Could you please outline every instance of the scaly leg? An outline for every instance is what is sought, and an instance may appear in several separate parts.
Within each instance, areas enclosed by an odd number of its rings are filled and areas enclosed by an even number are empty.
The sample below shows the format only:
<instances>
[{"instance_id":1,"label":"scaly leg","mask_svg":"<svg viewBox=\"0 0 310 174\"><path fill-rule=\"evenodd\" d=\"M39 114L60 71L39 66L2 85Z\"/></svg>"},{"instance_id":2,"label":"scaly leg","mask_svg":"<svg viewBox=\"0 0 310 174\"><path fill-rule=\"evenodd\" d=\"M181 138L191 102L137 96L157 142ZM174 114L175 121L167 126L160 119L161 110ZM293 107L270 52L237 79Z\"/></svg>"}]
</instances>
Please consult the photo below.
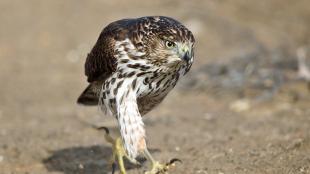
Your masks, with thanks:
<instances>
[{"instance_id":1,"label":"scaly leg","mask_svg":"<svg viewBox=\"0 0 310 174\"><path fill-rule=\"evenodd\" d=\"M181 162L181 160L175 158L171 160L170 161L170 162L165 164L161 164L157 161L155 161L153 157L151 155L147 149L145 149L144 152L145 157L151 162L151 165L152 167L150 171L145 172L145 174L167 174L170 167L171 167L175 166L175 162Z\"/></svg>"},{"instance_id":2,"label":"scaly leg","mask_svg":"<svg viewBox=\"0 0 310 174\"><path fill-rule=\"evenodd\" d=\"M125 148L124 150L122 140L119 136L116 140L110 136L108 128L104 127L96 128L99 130L105 130L106 134L105 133L105 138L111 145L112 143L112 156L109 162L112 166L112 174L114 174L116 166L116 162L118 164L119 168L121 174L126 174L126 172L124 164L123 157L125 157L132 163L136 165L140 165L140 163L134 159L130 158L126 153Z\"/></svg>"}]
</instances>

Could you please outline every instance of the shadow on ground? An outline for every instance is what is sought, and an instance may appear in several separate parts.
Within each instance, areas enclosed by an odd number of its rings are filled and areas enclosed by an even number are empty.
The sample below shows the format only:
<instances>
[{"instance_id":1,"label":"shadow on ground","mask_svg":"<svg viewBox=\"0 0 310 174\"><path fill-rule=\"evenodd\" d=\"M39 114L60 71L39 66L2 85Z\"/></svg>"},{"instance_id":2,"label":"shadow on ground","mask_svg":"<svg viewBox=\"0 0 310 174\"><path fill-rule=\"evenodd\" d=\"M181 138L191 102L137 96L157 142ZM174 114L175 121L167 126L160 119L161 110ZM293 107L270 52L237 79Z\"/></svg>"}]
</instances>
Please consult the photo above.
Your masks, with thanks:
<instances>
[{"instance_id":1,"label":"shadow on ground","mask_svg":"<svg viewBox=\"0 0 310 174\"><path fill-rule=\"evenodd\" d=\"M65 174L76 174L80 173L87 174L97 174L110 173L111 169L107 163L107 159L109 159L111 155L111 148L103 146L90 146L88 147L72 147L59 150L53 152L51 156L43 160L43 162L48 171L55 171L62 172Z\"/></svg>"},{"instance_id":2,"label":"shadow on ground","mask_svg":"<svg viewBox=\"0 0 310 174\"><path fill-rule=\"evenodd\" d=\"M108 161L111 156L111 147L104 146L100 146L94 145L96 146L80 147L72 147L59 150L52 152L52 155L46 159L43 160L43 164L44 164L48 171L55 172L55 171L59 172L63 172L65 174L104 174L111 173L111 166L109 166ZM125 159L125 163L126 169L132 169L141 168L138 166L136 166L130 163ZM144 164L146 160L143 158L136 159L142 164ZM151 149L150 152L158 152L161 150L155 149Z\"/></svg>"}]
</instances>

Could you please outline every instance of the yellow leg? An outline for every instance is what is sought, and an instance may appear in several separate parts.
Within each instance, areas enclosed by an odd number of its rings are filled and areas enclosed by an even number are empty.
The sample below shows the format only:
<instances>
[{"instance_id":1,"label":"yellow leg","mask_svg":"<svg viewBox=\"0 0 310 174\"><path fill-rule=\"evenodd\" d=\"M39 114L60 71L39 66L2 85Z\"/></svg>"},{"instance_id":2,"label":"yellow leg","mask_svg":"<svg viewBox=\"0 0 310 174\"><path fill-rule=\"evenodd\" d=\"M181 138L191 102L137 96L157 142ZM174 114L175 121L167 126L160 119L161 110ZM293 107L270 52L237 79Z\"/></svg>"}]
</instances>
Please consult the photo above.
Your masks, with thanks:
<instances>
[{"instance_id":1,"label":"yellow leg","mask_svg":"<svg viewBox=\"0 0 310 174\"><path fill-rule=\"evenodd\" d=\"M115 170L116 164L117 163L121 174L126 174L126 170L124 164L123 158L125 157L132 163L138 165L140 165L141 164L134 159L131 159L126 153L125 148L124 150L122 140L119 136L116 140L110 136L109 131L106 127L100 127L99 130L104 129L106 133L105 135L105 139L111 144L112 144L112 156L109 163L112 165L112 174L114 174Z\"/></svg>"},{"instance_id":2,"label":"yellow leg","mask_svg":"<svg viewBox=\"0 0 310 174\"><path fill-rule=\"evenodd\" d=\"M178 159L174 159L170 160L170 162L166 164L161 164L153 158L147 149L145 149L144 154L147 159L151 162L151 167L152 167L150 171L145 172L145 174L168 174L168 170L172 167L175 166L175 162L180 162L182 161Z\"/></svg>"},{"instance_id":3,"label":"yellow leg","mask_svg":"<svg viewBox=\"0 0 310 174\"><path fill-rule=\"evenodd\" d=\"M117 138L115 143L113 145L113 153L116 153L116 157L117 157L118 164L120 171L121 174L126 174L126 171L124 166L123 157L126 156L125 150L123 148L122 142L120 137L118 138Z\"/></svg>"}]
</instances>

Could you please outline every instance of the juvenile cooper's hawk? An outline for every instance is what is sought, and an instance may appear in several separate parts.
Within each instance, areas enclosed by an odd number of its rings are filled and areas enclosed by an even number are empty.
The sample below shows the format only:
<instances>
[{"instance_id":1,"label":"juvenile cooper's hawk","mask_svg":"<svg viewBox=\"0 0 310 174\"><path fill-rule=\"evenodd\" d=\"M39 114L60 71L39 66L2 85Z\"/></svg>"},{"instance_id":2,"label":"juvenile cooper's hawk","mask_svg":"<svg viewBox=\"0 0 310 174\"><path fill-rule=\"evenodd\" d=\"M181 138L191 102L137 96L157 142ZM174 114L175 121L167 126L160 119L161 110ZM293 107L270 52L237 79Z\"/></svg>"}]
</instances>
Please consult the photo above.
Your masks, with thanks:
<instances>
[{"instance_id":1,"label":"juvenile cooper's hawk","mask_svg":"<svg viewBox=\"0 0 310 174\"><path fill-rule=\"evenodd\" d=\"M105 27L101 33L95 45L87 57L85 65L85 73L88 79L89 85L84 91L78 99L78 103L86 105L100 105L102 109L117 119L121 136L122 137L115 140L109 135L107 130L106 139L113 144L113 165L116 159L122 174L126 173L123 164L123 156L127 157L130 161L135 162L135 158L142 153L152 164L152 169L145 173L150 174L163 173L167 170L167 166L160 164L153 159L147 149L145 139L145 131L142 116L149 112L163 100L171 89L173 89L179 78L186 74L190 69L193 62L194 51L193 50L195 40L193 34L184 26L179 22L169 17L157 16L151 16L132 19L125 19L114 22Z\"/></svg>"}]
</instances>

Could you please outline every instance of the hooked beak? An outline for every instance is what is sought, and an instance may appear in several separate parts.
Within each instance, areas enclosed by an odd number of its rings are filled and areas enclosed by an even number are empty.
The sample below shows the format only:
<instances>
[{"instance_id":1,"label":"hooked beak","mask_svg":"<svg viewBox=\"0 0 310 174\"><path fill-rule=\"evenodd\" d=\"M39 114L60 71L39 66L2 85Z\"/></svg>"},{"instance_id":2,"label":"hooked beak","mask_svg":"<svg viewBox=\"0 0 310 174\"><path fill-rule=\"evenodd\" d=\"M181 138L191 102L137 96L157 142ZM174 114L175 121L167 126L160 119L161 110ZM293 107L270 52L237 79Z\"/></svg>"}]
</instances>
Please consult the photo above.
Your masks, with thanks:
<instances>
[{"instance_id":1,"label":"hooked beak","mask_svg":"<svg viewBox=\"0 0 310 174\"><path fill-rule=\"evenodd\" d=\"M182 58L184 60L187 62L189 62L189 61L191 58L189 51L186 51Z\"/></svg>"},{"instance_id":2,"label":"hooked beak","mask_svg":"<svg viewBox=\"0 0 310 174\"><path fill-rule=\"evenodd\" d=\"M183 44L179 49L179 55L181 59L188 63L192 58L191 50L188 46L187 44Z\"/></svg>"}]
</instances>

